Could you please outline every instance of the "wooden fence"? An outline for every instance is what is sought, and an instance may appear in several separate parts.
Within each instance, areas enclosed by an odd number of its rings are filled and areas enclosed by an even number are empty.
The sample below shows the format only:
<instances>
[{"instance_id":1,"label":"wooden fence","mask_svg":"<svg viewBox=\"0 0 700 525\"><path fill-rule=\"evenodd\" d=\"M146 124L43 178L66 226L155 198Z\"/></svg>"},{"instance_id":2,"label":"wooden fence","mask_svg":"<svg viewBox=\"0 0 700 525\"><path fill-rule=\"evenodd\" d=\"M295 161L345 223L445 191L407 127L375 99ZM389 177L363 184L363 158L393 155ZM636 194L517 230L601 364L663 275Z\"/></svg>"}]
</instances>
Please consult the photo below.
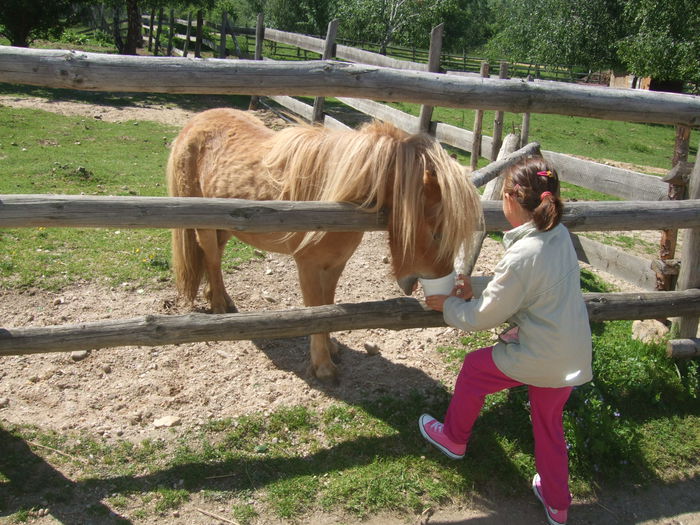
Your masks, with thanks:
<instances>
[{"instance_id":1,"label":"wooden fence","mask_svg":"<svg viewBox=\"0 0 700 525\"><path fill-rule=\"evenodd\" d=\"M187 93L208 93L266 95L355 96L447 106L573 114L611 119L669 123L691 126L700 124L700 99L689 96L605 89L546 83L474 78L337 62L329 60L299 63L210 60L156 57L131 57L51 50L25 49L0 47L0 79L7 82L87 90ZM620 203L568 203L566 222L573 231L590 227L596 205L607 207L607 212L626 218L618 221L607 216L594 228L615 230L668 227L686 228L688 233L684 248L678 291L626 295L606 294L587 298L592 319L649 318L675 314L684 316L680 331L696 330L699 310L696 298L700 271L697 258L700 251L698 218L700 214L700 163L696 163L689 177L690 200L684 202L640 201ZM65 202L55 205L47 221L54 225L97 225L94 204L90 212L82 211L79 219L61 219L61 212L73 209ZM1 330L0 337L8 349L29 330L38 338L60 331L57 326L40 329ZM159 223L159 227L197 226L202 210L175 219L171 217ZM0 196L0 217L9 218L3 225L23 225L11 221L12 200L20 196ZM130 213L118 212L119 217L133 221L144 214L152 217L154 211L141 208ZM300 229L350 228L347 223L304 225ZM290 232L291 225L273 218L271 228ZM331 329L353 329L351 314ZM322 329L307 320L301 321L299 330L316 331ZM25 219L25 226L36 225L38 214L34 209ZM488 222L490 214L498 204L484 203ZM98 207L105 212L111 200L102 198ZM208 227L232 227L228 222L210 223ZM234 205L229 200L225 203L207 203L207 207ZM616 308L597 310L592 308L616 303ZM435 315L420 308L421 312L414 312L418 317ZM367 229L377 228L383 223L375 216L375 223ZM57 197L34 197L41 202ZM410 321L402 328L408 328L419 321ZM229 208L226 217L236 217ZM295 210L300 205L285 203ZM34 330L47 330L43 336ZM501 216L501 229L506 225Z\"/></svg>"},{"instance_id":2,"label":"wooden fence","mask_svg":"<svg viewBox=\"0 0 700 525\"><path fill-rule=\"evenodd\" d=\"M187 19L175 17L172 10L168 14L159 10L142 16L145 41L149 41L149 50L167 49L180 56L187 56L187 50L193 48L196 38L191 14ZM202 20L203 27L211 31L212 37L203 41L207 48L220 58L228 56L227 44L229 35L234 47L234 53L239 58L252 58L253 54L250 50L256 46L256 28L231 26L224 14L220 22L207 19ZM423 70L427 70L427 66L430 61L431 50L397 45L388 45L382 53L378 44L371 42L337 38L337 46L353 54L349 60L362 62L359 55L365 52L374 55L389 57L400 62L423 65ZM548 65L508 61L508 69L511 76L525 78L529 76L556 81L588 81L607 78L604 72L591 72L572 65ZM317 60L323 55L315 45L297 45L305 40L312 42L324 39L317 36L301 35L273 30L267 39L267 54L274 59L289 60ZM457 55L439 50L439 71L454 71L478 73L485 59L464 54ZM499 60L490 60L491 67L505 61ZM156 42L162 38L167 39L165 45L161 46ZM280 42L294 47L277 46ZM279 38L281 34L296 36L283 36Z\"/></svg>"},{"instance_id":3,"label":"wooden fence","mask_svg":"<svg viewBox=\"0 0 700 525\"><path fill-rule=\"evenodd\" d=\"M563 181L628 200L652 200L667 199L672 193L682 194L684 189L653 176L586 160L545 149L542 153L550 165L554 166ZM585 238L573 238L581 260L645 289L671 289L678 272L678 262L675 258L675 238L677 234L674 230L663 230L660 258L651 264L647 259L629 254L619 249ZM478 111L473 132L441 123L429 124L432 106L422 106L421 117L417 118L383 104L364 99L341 97L338 100L357 111L394 124L410 132L431 131L441 142L495 160L501 141L503 112L497 112L494 123L494 137L483 136L480 131L483 115ZM306 50L318 52L322 45L326 50L335 46L332 41L274 30L260 29L261 21L259 17L257 34L257 47L261 47L263 39L300 47ZM349 53L343 46L336 46L337 58L403 69L417 69L426 68L437 72L436 65L389 59L382 55L364 52L360 56ZM289 96L272 96L274 101L309 120L316 121L322 120L305 104ZM439 56L441 40L434 29L431 40L431 54ZM527 139L530 113L524 113L521 135L521 145ZM326 115L324 124L331 127L340 127L344 125ZM502 62L499 74L499 78L506 78L511 71ZM684 135L686 158L690 127L680 126L688 132ZM482 76L488 77L488 64L482 64ZM677 144L676 148L683 148L683 144ZM473 154L472 167L476 165Z\"/></svg>"}]
</instances>

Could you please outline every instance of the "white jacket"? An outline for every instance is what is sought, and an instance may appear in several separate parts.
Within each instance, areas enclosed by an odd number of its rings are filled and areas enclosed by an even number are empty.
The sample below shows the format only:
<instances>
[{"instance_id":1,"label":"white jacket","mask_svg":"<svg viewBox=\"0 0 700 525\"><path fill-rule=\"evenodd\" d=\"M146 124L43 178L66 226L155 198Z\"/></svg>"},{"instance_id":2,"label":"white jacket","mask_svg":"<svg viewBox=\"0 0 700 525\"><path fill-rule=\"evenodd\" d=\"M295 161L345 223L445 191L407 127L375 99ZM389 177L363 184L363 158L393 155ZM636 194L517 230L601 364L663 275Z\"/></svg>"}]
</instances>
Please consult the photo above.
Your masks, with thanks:
<instances>
[{"instance_id":1,"label":"white jacket","mask_svg":"<svg viewBox=\"0 0 700 525\"><path fill-rule=\"evenodd\" d=\"M587 311L580 288L580 272L577 257L567 229L561 223L548 232L539 232L531 221L505 232L503 240L506 252L495 268L493 277L480 297L466 302L460 298L450 297L445 301L443 310L446 323L454 327L468 331L490 329L508 321L519 326L519 342L505 344L499 341L493 351L493 358L496 365L504 374L522 383L542 387L558 387L579 385L592 380L592 348L590 327Z\"/></svg>"}]
</instances>

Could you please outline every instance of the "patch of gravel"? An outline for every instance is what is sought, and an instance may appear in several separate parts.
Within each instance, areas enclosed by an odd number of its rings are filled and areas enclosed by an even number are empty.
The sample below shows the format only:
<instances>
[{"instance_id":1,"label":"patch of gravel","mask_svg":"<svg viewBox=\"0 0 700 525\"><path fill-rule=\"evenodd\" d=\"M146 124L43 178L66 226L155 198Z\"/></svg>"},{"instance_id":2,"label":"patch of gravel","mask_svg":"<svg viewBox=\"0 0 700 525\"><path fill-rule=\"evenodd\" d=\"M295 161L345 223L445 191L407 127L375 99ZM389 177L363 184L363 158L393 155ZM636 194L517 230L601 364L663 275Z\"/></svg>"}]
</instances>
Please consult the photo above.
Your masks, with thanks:
<instances>
[{"instance_id":1,"label":"patch of gravel","mask_svg":"<svg viewBox=\"0 0 700 525\"><path fill-rule=\"evenodd\" d=\"M444 384L450 389L456 376L437 353L438 346L457 345L461 334L452 327L395 331L381 329L348 331L333 334L340 347L340 385L325 386L307 374L308 359L307 338L181 344L146 347L123 347L78 353L50 353L0 358L0 419L6 423L39 425L44 430L87 432L109 441L119 439L139 442L147 438L173 439L173 433L195 428L210 420L276 410L283 406L302 405L318 410L340 401L352 403L387 394L402 397L413 391L431 393ZM82 283L55 293L38 290L0 292L0 327L20 327L77 324L98 320L130 318L147 315L186 313L171 286L141 290L128 287L109 288L93 283ZM292 258L271 253L263 259L252 260L224 277L228 288L240 311L289 309L303 305ZM386 232L369 232L349 262L339 284L336 302L383 300L402 294L389 272ZM75 102L2 96L0 104L32 108L111 121L150 120L181 126L194 112L174 107L157 107L144 104L127 107L97 106ZM444 506L431 517L434 522L453 523L475 520L483 524L502 523L517 515L529 522L538 522L542 516L538 503L529 501L490 501L484 498L467 507ZM669 523L700 524L699 513L678 514L670 505L671 494L662 487L654 495L616 494L612 503L618 517L628 518L645 506L640 519L626 522L653 524ZM218 506L193 493L191 501L170 516L154 516L135 521L142 524L171 523L213 523L201 510L225 515ZM619 523L602 503L577 501L577 515L587 523ZM487 237L473 275L488 275L503 251L500 245ZM381 515L362 522L370 525L416 523L416 517ZM357 523L346 516L319 514L308 517L310 523ZM697 490L688 482L672 493L697 500ZM57 523L49 512L37 511L30 517L33 523ZM257 113L273 128L285 125L275 114L263 111ZM603 275L623 291L631 288L622 281ZM260 516L258 523L281 523L270 516Z\"/></svg>"}]
</instances>

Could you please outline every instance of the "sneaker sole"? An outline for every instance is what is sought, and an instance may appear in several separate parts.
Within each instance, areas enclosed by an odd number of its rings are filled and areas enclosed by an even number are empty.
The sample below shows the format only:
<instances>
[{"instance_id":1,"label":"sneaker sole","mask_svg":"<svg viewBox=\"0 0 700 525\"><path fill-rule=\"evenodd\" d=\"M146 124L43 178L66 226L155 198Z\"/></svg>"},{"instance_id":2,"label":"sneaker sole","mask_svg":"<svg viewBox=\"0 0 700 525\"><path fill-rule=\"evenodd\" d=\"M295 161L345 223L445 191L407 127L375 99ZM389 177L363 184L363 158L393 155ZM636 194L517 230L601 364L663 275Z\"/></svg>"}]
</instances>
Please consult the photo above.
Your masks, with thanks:
<instances>
[{"instance_id":1,"label":"sneaker sole","mask_svg":"<svg viewBox=\"0 0 700 525\"><path fill-rule=\"evenodd\" d=\"M422 435L425 439L439 450L444 454L452 459L456 460L463 459L464 455L455 454L445 447L435 441L428 435L424 429L422 421L422 416L419 420L419 429Z\"/></svg>"},{"instance_id":2,"label":"sneaker sole","mask_svg":"<svg viewBox=\"0 0 700 525\"><path fill-rule=\"evenodd\" d=\"M550 515L546 504L543 499L543 498L539 492L535 483L535 478L533 478L532 485L533 491L535 495L542 505L545 511L545 515L548 523L551 525L567 525L564 521L564 523L553 520Z\"/></svg>"}]
</instances>

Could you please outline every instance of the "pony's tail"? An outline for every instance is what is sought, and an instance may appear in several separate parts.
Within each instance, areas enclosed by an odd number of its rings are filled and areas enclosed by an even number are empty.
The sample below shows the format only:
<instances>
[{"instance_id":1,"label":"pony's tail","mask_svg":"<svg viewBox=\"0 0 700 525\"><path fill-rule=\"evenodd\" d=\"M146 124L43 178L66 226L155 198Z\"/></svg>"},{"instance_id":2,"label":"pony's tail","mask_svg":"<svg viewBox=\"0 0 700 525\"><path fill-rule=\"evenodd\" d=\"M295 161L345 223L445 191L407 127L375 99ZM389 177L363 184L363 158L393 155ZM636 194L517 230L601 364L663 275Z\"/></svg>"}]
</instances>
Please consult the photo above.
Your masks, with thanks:
<instances>
[{"instance_id":1,"label":"pony's tail","mask_svg":"<svg viewBox=\"0 0 700 525\"><path fill-rule=\"evenodd\" d=\"M190 303L194 303L204 272L204 254L197 241L195 229L172 229L172 266L176 287L179 295L184 298ZM168 192L170 196L175 197L195 196L193 186L195 174L190 172L192 157L188 158L188 151L181 145L182 135L173 144L167 167L167 176Z\"/></svg>"}]
</instances>

